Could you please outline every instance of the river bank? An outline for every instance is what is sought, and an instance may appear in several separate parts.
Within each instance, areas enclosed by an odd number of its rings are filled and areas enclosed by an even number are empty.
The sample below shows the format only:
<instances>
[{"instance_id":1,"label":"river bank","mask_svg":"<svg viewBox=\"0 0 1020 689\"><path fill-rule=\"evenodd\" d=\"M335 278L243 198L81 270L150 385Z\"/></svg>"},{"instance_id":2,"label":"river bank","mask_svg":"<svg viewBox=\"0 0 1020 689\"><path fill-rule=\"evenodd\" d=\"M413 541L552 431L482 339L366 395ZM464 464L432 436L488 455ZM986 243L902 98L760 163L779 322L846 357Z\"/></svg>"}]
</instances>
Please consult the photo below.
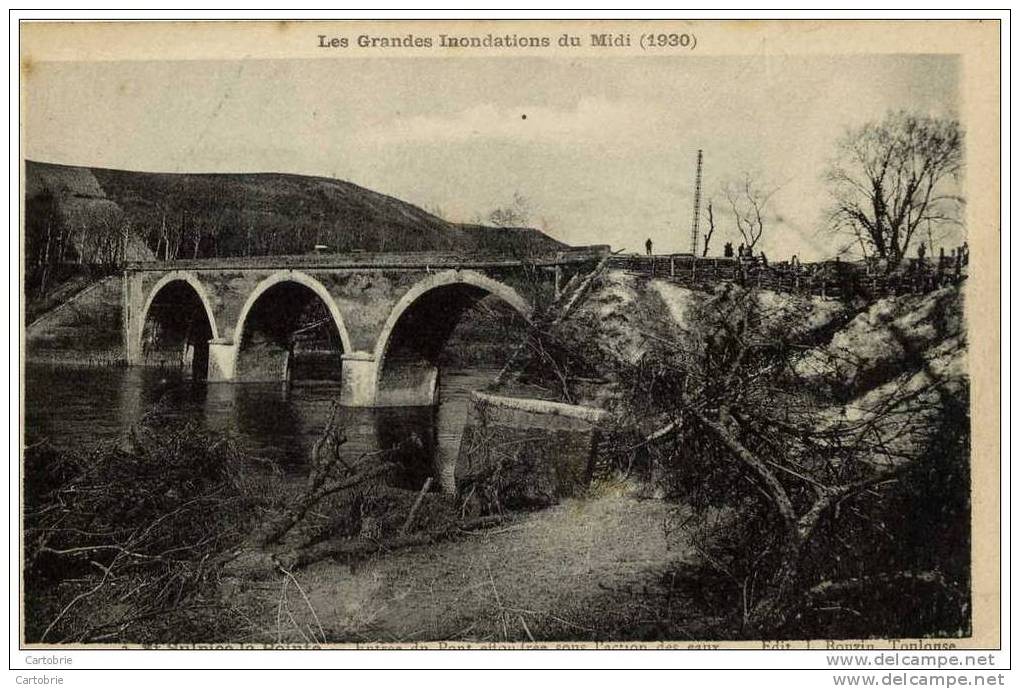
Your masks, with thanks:
<instances>
[{"instance_id":1,"label":"river bank","mask_svg":"<svg viewBox=\"0 0 1020 689\"><path fill-rule=\"evenodd\" d=\"M682 620L683 597L670 590L668 573L675 564L691 557L690 545L670 534L667 526L677 520L678 507L660 500L638 498L630 488L619 484L585 499L572 499L541 511L517 515L501 526L467 534L450 541L375 556L354 565L325 560L302 570L257 583L238 581L226 582L222 600L248 635L237 642L308 643L324 637L331 643L405 643L437 640L481 642L494 641L591 640L684 638L676 620Z\"/></svg>"},{"instance_id":2,"label":"river bank","mask_svg":"<svg viewBox=\"0 0 1020 689\"><path fill-rule=\"evenodd\" d=\"M481 515L500 522L481 531L467 525L476 515L452 478L465 417L442 399L438 409L339 410L345 461L361 468L366 454L403 443L427 448L449 443L446 452L381 460L407 462L381 485L345 487L341 503L308 502L306 532L322 536L299 544L241 538L239 544L259 567L206 569L203 556L179 565L203 596L211 585L215 600L196 597L195 625L179 633L176 602L160 626L124 633L126 643L145 633L157 642L179 639L266 644L582 641L709 639L838 637L844 635L967 635L969 620L968 464L967 376L961 293L955 288L852 307L836 300L787 296L728 287L707 293L613 271L591 293L559 338L542 340L515 385L531 385L609 413L621 425L592 445L591 461L600 471L577 492L540 510L496 502ZM295 504L315 446L337 395L331 387L153 382L119 396L59 377L34 379L35 412L49 413L61 390L78 396L62 415L77 422L72 448L108 416L119 434L158 398L213 433L209 446L219 447L219 433L248 435L255 444L239 449L281 464L290 493L278 486L243 494L257 503L252 520L274 519ZM754 616L772 593L777 562L776 495L806 515L819 515L817 543L798 574L804 609L777 622ZM766 434L685 414L685 396L721 381L733 381L739 413L761 415L752 429L792 427L768 415L780 407L796 415L805 433L786 436L777 451ZM565 453L554 438L539 453L486 436L498 456L498 487L531 477L529 462L546 462ZM764 377L765 366L735 376L725 373L746 363L729 340L728 318L776 346L760 351L764 364L775 358L779 373ZM863 417L880 437L879 445L855 445L838 480L829 472L843 457L802 437L852 437L846 430ZM854 476L875 474L875 490L847 496L847 510L805 510L814 498L802 481L852 491ZM863 581L865 577L899 583L843 595L839 605L810 605L812 591L830 581ZM416 531L404 534L419 490L442 523L419 519ZM463 399L494 380L491 373L463 381ZM733 445L759 453L770 462L744 465ZM920 598L928 602L923 614L907 615L903 607ZM795 457L798 463L778 477L768 468ZM711 355L738 357L717 371ZM190 489L157 494L180 502ZM132 366L125 375L152 375L155 371ZM304 547L322 557L290 557ZM30 412L26 428L41 428ZM760 475L774 479L762 490ZM117 400L107 409L95 401Z\"/></svg>"}]
</instances>

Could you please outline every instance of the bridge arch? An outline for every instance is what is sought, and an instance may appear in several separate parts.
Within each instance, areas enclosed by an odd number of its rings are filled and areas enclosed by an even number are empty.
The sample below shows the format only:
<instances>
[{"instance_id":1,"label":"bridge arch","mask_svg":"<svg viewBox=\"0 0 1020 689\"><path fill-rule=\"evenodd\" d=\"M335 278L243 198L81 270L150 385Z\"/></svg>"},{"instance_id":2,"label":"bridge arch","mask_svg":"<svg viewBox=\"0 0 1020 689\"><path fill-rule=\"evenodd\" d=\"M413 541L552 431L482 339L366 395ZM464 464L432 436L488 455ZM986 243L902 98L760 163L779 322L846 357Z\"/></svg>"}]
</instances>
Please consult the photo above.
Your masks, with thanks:
<instances>
[{"instance_id":1,"label":"bridge arch","mask_svg":"<svg viewBox=\"0 0 1020 689\"><path fill-rule=\"evenodd\" d=\"M218 329L211 304L205 287L192 272L180 271L172 271L156 282L150 290L141 312L141 326L138 336L140 341L143 336L143 328L153 303L160 291L171 282L180 281L187 283L195 292L203 306L210 325L213 339L219 339Z\"/></svg>"},{"instance_id":2,"label":"bridge arch","mask_svg":"<svg viewBox=\"0 0 1020 689\"><path fill-rule=\"evenodd\" d=\"M441 287L460 284L476 287L499 297L513 308L526 320L531 320L532 308L524 298L512 287L472 270L448 270L436 274L417 283L398 301L391 311L377 341L373 358L381 365L384 360L394 331L400 319L409 308L425 294Z\"/></svg>"},{"instance_id":3,"label":"bridge arch","mask_svg":"<svg viewBox=\"0 0 1020 689\"><path fill-rule=\"evenodd\" d=\"M174 333L182 338L181 358L177 363L183 367L192 367L195 377L205 377L208 357L208 344L210 339L214 340L219 337L219 329L205 285L190 271L171 271L158 280L149 291L138 315L138 319L134 334L133 350L142 355L146 349L147 327L154 316L154 308L161 298L174 298L168 294L182 287L176 298L192 303L192 313L197 310L202 313L197 332L192 330L195 321L189 318L185 323L176 323L178 329L184 324L184 332ZM167 332L160 333L158 324L155 333L149 333L156 341ZM160 365L166 365L169 361L162 361ZM179 311L179 303L173 311ZM171 316L169 320L176 320Z\"/></svg>"},{"instance_id":4,"label":"bridge arch","mask_svg":"<svg viewBox=\"0 0 1020 689\"><path fill-rule=\"evenodd\" d=\"M425 310L425 314L418 314L418 328L412 328L413 337L405 338L416 342L422 350L434 346L442 346L443 342L432 343L427 340L431 337L444 340L467 308L486 296L493 295L508 306L525 321L530 321L533 310L528 301L513 287L476 271L453 269L437 273L422 280L409 289L392 308L380 333L374 349L376 403L380 406L397 406L433 403L438 372L434 361L418 361L416 367L421 376L403 374L404 393L391 394L385 381L389 369L387 365L395 338L404 321L419 307ZM437 332L430 332L433 320L446 320L445 327L439 327Z\"/></svg>"},{"instance_id":5,"label":"bridge arch","mask_svg":"<svg viewBox=\"0 0 1020 689\"><path fill-rule=\"evenodd\" d=\"M251 311L266 292L279 285L292 284L299 285L311 291L324 305L339 336L343 352L351 352L351 342L348 330L341 313L333 297L321 282L304 272L292 270L281 270L265 278L252 289L241 309L232 332L234 345L233 358L233 371L237 372L246 328Z\"/></svg>"}]
</instances>

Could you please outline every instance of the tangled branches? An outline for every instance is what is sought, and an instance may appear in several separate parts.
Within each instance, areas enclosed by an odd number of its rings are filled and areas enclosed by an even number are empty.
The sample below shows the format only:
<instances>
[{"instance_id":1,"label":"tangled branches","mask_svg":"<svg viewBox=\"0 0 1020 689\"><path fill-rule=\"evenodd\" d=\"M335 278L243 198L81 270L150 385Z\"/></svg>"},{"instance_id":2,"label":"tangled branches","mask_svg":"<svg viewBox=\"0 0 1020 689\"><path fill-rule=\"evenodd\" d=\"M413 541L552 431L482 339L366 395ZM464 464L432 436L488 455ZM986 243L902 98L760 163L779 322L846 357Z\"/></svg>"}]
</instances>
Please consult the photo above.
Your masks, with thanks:
<instances>
[{"instance_id":1,"label":"tangled branches","mask_svg":"<svg viewBox=\"0 0 1020 689\"><path fill-rule=\"evenodd\" d=\"M636 358L609 353L591 333L607 329L578 318L538 332L522 371L564 401L585 397L581 382L596 375L612 381L611 405L618 421L600 448L599 466L620 473L641 472L666 495L692 508L698 517L678 526L698 553L702 569L691 581L718 581L731 592L712 603L712 614L733 603L728 634L756 637L789 635L834 636L852 629L890 629L890 634L964 633L969 625L968 494L969 410L958 292L951 290L857 306L778 296L729 284L706 296L691 296L675 331L642 332ZM599 296L604 302L621 292L632 310L647 308L642 291L613 284ZM866 604L898 593L901 600L924 602L925 616L903 614L903 605ZM938 558L927 554L920 533L925 529L942 535ZM866 589L864 603L854 604L855 590ZM654 328L655 317L642 319Z\"/></svg>"},{"instance_id":2,"label":"tangled branches","mask_svg":"<svg viewBox=\"0 0 1020 689\"><path fill-rule=\"evenodd\" d=\"M864 393L845 402L821 392L816 380L799 365L808 349L814 350L813 374L833 367L825 358L842 354L817 346L795 312L766 307L754 291L723 290L705 302L697 319L696 344L681 355L666 347L650 352L636 369L630 406L655 415L664 425L654 444L667 465L662 469L674 492L704 509L722 509L730 518L702 524L700 533L692 533L692 543L703 543L704 562L733 580L744 603L741 626L750 634L804 634L803 619L818 608L816 599L847 592L851 580L873 588L883 581L942 588L946 603L926 621L956 633L966 627L968 576L965 542L951 543L942 561L925 556L908 524L915 519L959 537L968 512L966 475L969 429L966 381L943 350L909 351L917 337L899 330L893 320L884 324L907 353ZM933 493L927 498L906 498L922 481ZM836 605L828 616L862 616ZM938 503L953 505L950 513L938 515ZM941 568L952 576L925 568Z\"/></svg>"},{"instance_id":3,"label":"tangled branches","mask_svg":"<svg viewBox=\"0 0 1020 689\"><path fill-rule=\"evenodd\" d=\"M196 609L214 605L214 578L218 556L240 542L251 528L266 500L256 484L256 473L244 470L246 461L231 440L190 425L136 428L125 446L104 445L82 453L63 453L45 445L28 448L25 459L25 572L26 640L33 642L93 642L122 638L142 622L149 631L155 625L176 625L181 634ZM214 630L191 629L200 637Z\"/></svg>"}]
</instances>

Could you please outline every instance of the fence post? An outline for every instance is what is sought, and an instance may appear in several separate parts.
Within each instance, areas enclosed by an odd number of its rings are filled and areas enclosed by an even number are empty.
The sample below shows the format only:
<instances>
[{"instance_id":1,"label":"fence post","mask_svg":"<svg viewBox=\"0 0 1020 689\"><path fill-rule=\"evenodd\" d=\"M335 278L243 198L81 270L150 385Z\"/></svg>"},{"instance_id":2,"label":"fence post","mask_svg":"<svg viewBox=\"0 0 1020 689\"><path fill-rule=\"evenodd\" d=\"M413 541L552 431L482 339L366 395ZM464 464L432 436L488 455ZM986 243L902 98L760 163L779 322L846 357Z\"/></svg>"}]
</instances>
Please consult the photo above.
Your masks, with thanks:
<instances>
[{"instance_id":1,"label":"fence post","mask_svg":"<svg viewBox=\"0 0 1020 689\"><path fill-rule=\"evenodd\" d=\"M671 255L670 258L670 277L675 277L675 257Z\"/></svg>"}]
</instances>

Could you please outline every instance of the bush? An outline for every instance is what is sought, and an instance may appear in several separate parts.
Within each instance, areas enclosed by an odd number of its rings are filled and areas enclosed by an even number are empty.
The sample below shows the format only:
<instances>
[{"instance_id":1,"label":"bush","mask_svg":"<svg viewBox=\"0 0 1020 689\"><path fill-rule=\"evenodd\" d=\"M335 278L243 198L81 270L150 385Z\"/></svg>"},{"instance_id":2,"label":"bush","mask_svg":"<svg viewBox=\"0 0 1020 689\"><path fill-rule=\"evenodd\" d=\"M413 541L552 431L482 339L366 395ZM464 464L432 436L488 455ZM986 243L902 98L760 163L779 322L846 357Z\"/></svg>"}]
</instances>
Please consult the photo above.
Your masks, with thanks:
<instances>
[{"instance_id":1,"label":"bush","mask_svg":"<svg viewBox=\"0 0 1020 689\"><path fill-rule=\"evenodd\" d=\"M158 426L154 424L135 429L121 445L104 445L76 452L60 452L46 445L31 447L25 453L24 510L25 637L27 642L83 642L109 640L152 641L201 640L203 619L214 628L216 592L213 579L223 555L243 540L270 505L260 479L267 472L255 470L230 439L190 425Z\"/></svg>"},{"instance_id":2,"label":"bush","mask_svg":"<svg viewBox=\"0 0 1020 689\"><path fill-rule=\"evenodd\" d=\"M720 582L726 596L696 595L705 616L726 620L722 637L813 638L877 636L965 635L970 627L969 451L970 425L966 378L953 363L959 348L941 352L935 339L927 349L896 358L897 379L870 389L849 404L812 390L791 365L817 344L798 335L787 314L764 311L752 292L719 291L696 316L693 349L651 348L635 367L627 400L634 419L655 421L645 431L672 427L673 432L652 436L638 448L662 492L693 510L681 528L697 555L677 576L685 589L698 590L706 578ZM913 307L904 299L894 305L903 312Z\"/></svg>"}]
</instances>

